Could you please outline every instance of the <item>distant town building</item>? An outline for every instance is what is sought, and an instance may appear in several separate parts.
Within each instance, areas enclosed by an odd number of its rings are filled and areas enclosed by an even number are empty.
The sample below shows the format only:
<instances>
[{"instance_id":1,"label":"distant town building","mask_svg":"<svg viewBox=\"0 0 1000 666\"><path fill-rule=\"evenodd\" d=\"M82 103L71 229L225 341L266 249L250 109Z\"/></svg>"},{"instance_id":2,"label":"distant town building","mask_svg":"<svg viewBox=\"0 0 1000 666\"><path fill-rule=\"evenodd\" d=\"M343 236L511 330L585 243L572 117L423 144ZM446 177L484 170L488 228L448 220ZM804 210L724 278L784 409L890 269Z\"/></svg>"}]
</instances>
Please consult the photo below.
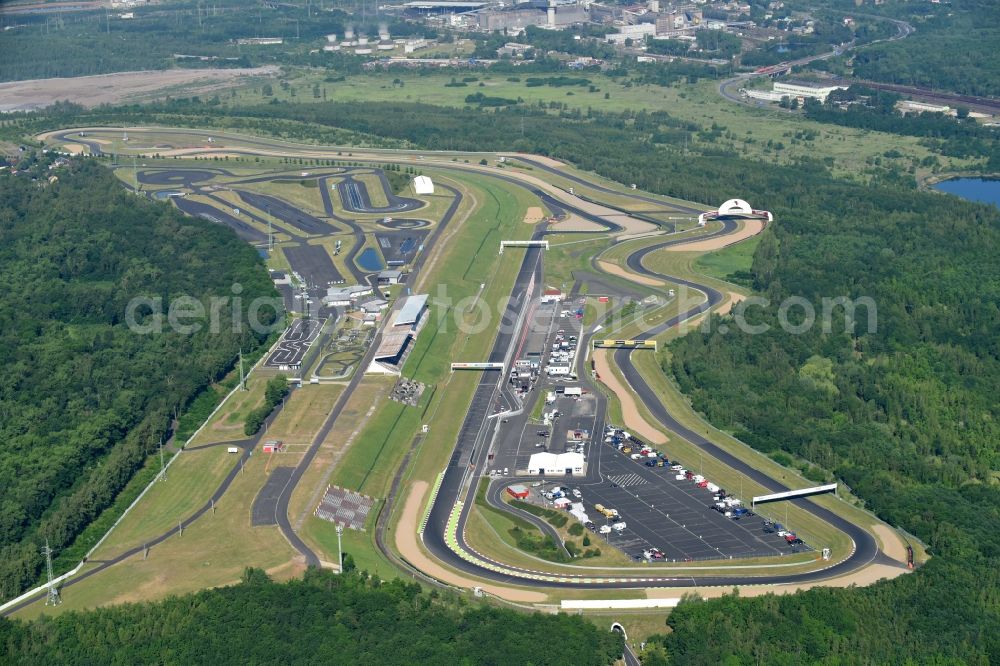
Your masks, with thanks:
<instances>
[{"instance_id":1,"label":"distant town building","mask_svg":"<svg viewBox=\"0 0 1000 666\"><path fill-rule=\"evenodd\" d=\"M259 37L257 38L245 38L237 39L237 44L244 45L278 45L283 44L283 38L279 37Z\"/></svg>"},{"instance_id":2,"label":"distant town building","mask_svg":"<svg viewBox=\"0 0 1000 666\"><path fill-rule=\"evenodd\" d=\"M828 96L835 90L846 90L848 85L835 85L818 82L804 81L774 81L771 91L748 89L741 89L740 92L748 98L772 102L779 102L785 98L797 99L801 101L805 99L816 99L824 103Z\"/></svg>"}]
</instances>

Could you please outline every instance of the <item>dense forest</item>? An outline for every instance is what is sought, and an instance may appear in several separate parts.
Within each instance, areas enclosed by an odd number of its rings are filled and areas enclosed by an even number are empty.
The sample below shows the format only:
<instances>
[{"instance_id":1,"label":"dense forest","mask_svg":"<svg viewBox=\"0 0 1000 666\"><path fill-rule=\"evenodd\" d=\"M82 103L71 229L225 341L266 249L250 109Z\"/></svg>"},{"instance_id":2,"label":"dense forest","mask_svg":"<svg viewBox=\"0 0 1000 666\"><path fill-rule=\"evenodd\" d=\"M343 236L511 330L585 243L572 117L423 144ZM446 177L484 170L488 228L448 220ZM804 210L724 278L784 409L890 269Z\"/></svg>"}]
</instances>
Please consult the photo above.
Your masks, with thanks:
<instances>
[{"instance_id":1,"label":"dense forest","mask_svg":"<svg viewBox=\"0 0 1000 666\"><path fill-rule=\"evenodd\" d=\"M925 138L926 145L943 155L961 157L986 158L986 171L1000 171L1000 135L994 127L980 125L974 118L969 118L969 109L961 108L956 110L956 117L930 112L905 114L896 109L896 103L903 99L902 95L875 90L859 85L852 85L848 90L834 90L824 104L816 100L805 100L804 115L811 120L870 130Z\"/></svg>"},{"instance_id":2,"label":"dense forest","mask_svg":"<svg viewBox=\"0 0 1000 666\"><path fill-rule=\"evenodd\" d=\"M130 10L134 18L126 21L103 10L95 11L0 15L3 30L3 54L17 57L0 57L0 81L92 75L123 71L167 69L173 67L245 67L269 64L319 66L356 61L358 66L365 59L317 50L327 34L342 35L349 22L359 34L377 35L379 24L389 23L394 37L414 34L434 36L434 31L400 21L372 18L366 21L353 18L341 11L320 11L318 7L309 8L306 3L247 3L240 0L222 0L215 2L174 2L164 5L139 6ZM236 39L279 36L285 43L261 46L237 44Z\"/></svg>"},{"instance_id":3,"label":"dense forest","mask_svg":"<svg viewBox=\"0 0 1000 666\"><path fill-rule=\"evenodd\" d=\"M49 170L46 156L20 175L0 174L0 359L7 370L0 381L0 595L8 599L36 582L42 560L40 548L47 541L60 552L110 503L157 446L172 417L202 389L231 369L240 346L250 351L267 337L244 326L238 333L229 325L212 334L207 326L195 334L174 333L165 323L162 335L133 333L126 321L127 304L135 297L162 297L165 304L184 294L203 301L212 296L231 297L233 284L241 284L243 303L275 292L256 252L224 227L182 215L167 204L148 202L127 192L108 169L88 160ZM151 324L153 315L143 310L135 312L138 323ZM231 322L231 301L222 308L222 322ZM22 159L23 168L34 158Z\"/></svg>"},{"instance_id":4,"label":"dense forest","mask_svg":"<svg viewBox=\"0 0 1000 666\"><path fill-rule=\"evenodd\" d=\"M917 86L965 94L985 96L1000 96L1000 51L987 45L1000 43L1000 5L994 0L953 0L946 3L917 3L893 2L875 10L910 22L918 30L915 34L903 40L880 44L861 50L853 56L853 72L856 77L873 81ZM848 7L855 2L843 2Z\"/></svg>"},{"instance_id":5,"label":"dense forest","mask_svg":"<svg viewBox=\"0 0 1000 666\"><path fill-rule=\"evenodd\" d=\"M613 663L623 652L620 635L598 628L580 617L537 613L529 614L466 601L450 594L425 593L417 583L387 582L356 572L341 574L311 569L303 579L277 585L262 570L246 570L241 584L154 603L121 606L84 613L69 613L27 624L0 619L0 662L7 664L202 664L225 665L314 663L318 664L397 665L429 664L466 665L605 666Z\"/></svg>"}]
</instances>

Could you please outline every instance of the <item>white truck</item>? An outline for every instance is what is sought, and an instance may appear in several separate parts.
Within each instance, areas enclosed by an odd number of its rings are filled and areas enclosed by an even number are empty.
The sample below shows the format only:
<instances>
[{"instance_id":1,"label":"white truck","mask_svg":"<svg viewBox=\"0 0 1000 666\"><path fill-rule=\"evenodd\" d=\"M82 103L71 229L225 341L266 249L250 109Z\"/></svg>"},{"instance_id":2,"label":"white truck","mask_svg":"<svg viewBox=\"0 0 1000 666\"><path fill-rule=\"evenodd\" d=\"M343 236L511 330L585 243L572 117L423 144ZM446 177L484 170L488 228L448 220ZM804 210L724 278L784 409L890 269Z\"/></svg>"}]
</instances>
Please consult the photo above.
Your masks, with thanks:
<instances>
[{"instance_id":1,"label":"white truck","mask_svg":"<svg viewBox=\"0 0 1000 666\"><path fill-rule=\"evenodd\" d=\"M582 396L582 387L566 387L565 392L564 390L564 395L570 397L578 397Z\"/></svg>"}]
</instances>

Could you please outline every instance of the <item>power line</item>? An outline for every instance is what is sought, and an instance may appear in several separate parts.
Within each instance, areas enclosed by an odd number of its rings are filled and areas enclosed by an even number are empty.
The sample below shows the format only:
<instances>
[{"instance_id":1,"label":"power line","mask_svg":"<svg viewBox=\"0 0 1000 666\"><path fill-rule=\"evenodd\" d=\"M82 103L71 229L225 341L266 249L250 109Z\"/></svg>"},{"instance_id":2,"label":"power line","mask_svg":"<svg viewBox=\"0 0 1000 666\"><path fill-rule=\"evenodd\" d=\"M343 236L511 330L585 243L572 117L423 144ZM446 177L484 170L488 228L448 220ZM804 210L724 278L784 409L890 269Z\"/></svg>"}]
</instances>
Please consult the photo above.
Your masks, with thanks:
<instances>
[{"instance_id":1,"label":"power line","mask_svg":"<svg viewBox=\"0 0 1000 666\"><path fill-rule=\"evenodd\" d=\"M46 606L56 606L61 604L61 598L57 589L54 583L54 578L52 560L52 550L49 545L48 539L46 539L46 543L42 551L46 558L46 563L48 587L47 596L45 603Z\"/></svg>"}]
</instances>

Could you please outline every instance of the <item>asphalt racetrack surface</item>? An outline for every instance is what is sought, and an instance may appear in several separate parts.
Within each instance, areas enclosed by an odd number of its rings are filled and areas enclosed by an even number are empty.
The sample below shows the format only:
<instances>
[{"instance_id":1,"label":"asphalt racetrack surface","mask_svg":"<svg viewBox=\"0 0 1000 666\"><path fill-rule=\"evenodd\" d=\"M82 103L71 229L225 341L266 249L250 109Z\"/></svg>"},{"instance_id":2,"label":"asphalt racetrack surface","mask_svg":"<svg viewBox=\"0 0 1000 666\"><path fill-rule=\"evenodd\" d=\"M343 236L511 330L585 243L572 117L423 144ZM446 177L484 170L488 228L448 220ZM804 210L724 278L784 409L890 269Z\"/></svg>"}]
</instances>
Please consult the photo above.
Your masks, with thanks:
<instances>
[{"instance_id":1,"label":"asphalt racetrack surface","mask_svg":"<svg viewBox=\"0 0 1000 666\"><path fill-rule=\"evenodd\" d=\"M277 525L277 507L278 499L291 478L295 467L283 466L273 469L265 484L258 493L253 502L251 514L251 525L255 527L260 526ZM283 455L279 454L262 454L265 455Z\"/></svg>"},{"instance_id":2,"label":"asphalt racetrack surface","mask_svg":"<svg viewBox=\"0 0 1000 666\"><path fill-rule=\"evenodd\" d=\"M285 224L293 227L307 234L320 235L328 235L337 233L341 231L336 227L305 212L278 198L240 190L236 192L243 201L252 206L279 219Z\"/></svg>"},{"instance_id":3,"label":"asphalt racetrack surface","mask_svg":"<svg viewBox=\"0 0 1000 666\"><path fill-rule=\"evenodd\" d=\"M185 197L172 197L173 203L182 211L193 216L197 216L215 223L222 224L229 227L242 239L252 244L261 244L267 242L267 234L246 222L213 206L203 203L191 200Z\"/></svg>"},{"instance_id":4,"label":"asphalt racetrack surface","mask_svg":"<svg viewBox=\"0 0 1000 666\"><path fill-rule=\"evenodd\" d=\"M874 538L865 531L807 499L795 500L797 504L847 533L853 539L855 548L848 558L822 571L801 574L737 575L690 577L656 577L655 573L643 579L621 578L595 583L570 575L557 582L532 580L514 567L505 566L503 571L494 571L475 563L467 562L444 545L445 524L456 499L465 499L465 510L460 517L458 534L459 544L468 549L462 535L476 484L470 484L468 495L458 498L466 472L477 479L485 464L489 431L494 421L485 419L501 402L497 373L485 373L473 397L472 408L449 464L424 534L424 542L434 555L456 569L487 579L539 587L604 587L608 588L713 585L731 586L752 583L794 583L821 580L848 573L878 558L879 554ZM632 366L629 350L619 350L615 358L625 377L655 418L708 453L773 490L783 490L784 486L749 467L738 459L676 423ZM280 528L295 548L305 556L307 563L316 564L319 560L291 528L287 513L290 493L312 461L319 445L328 434L362 374L357 372L328 416L313 442L278 493L274 514ZM540 251L533 248L526 251L512 294L522 300L532 276L540 277ZM674 325L721 301L721 294L709 288L666 277L669 281L693 286L709 295L709 302L672 319L665 326ZM489 359L504 359L513 342L513 334L500 332ZM66 582L67 587L140 551L132 549ZM629 259L629 267L640 266L640 272L663 278L641 267L641 257L656 249L679 241L667 241L635 253ZM221 497L239 470L238 464L212 496L216 500ZM434 239L454 212L461 197L456 195L456 200L434 232ZM182 523L190 524L211 507L207 503ZM176 527L149 541L153 546L176 533ZM507 176L495 176L530 191L535 188ZM191 170L191 182L201 182L207 171ZM179 186L185 182L163 176L161 185ZM557 170L533 162L537 168L566 176ZM257 442L257 436L242 454L248 456ZM459 166L449 165L439 168L461 170ZM417 259L418 266L426 256L424 252ZM557 204L565 210L573 210L571 206ZM598 191L608 188L592 185Z\"/></svg>"},{"instance_id":5,"label":"asphalt racetrack surface","mask_svg":"<svg viewBox=\"0 0 1000 666\"><path fill-rule=\"evenodd\" d=\"M472 483L470 496L459 498L465 476L475 464L475 457L484 458L482 454L489 442L487 428L492 428L494 420L487 421L486 416L492 412L499 390L498 385L504 383L505 378L502 373L484 372L476 387L470 407L461 427L456 445L445 472L436 501L432 508L424 534L424 543L433 555L464 571L492 578L497 576L476 565L466 562L447 546L444 538L447 522L456 499L470 499L475 490L476 484ZM537 248L528 248L524 253L524 257L512 291L512 297L502 321L514 322L518 317L509 315L511 308L515 312L526 306L533 277L539 277L541 262L541 251ZM487 362L503 362L519 331L511 331L512 326L505 326L499 331Z\"/></svg>"},{"instance_id":6,"label":"asphalt racetrack surface","mask_svg":"<svg viewBox=\"0 0 1000 666\"><path fill-rule=\"evenodd\" d=\"M430 226L430 222L426 220L410 218L385 218L378 221L377 224L384 227L395 230L416 229L422 228Z\"/></svg>"},{"instance_id":7,"label":"asphalt racetrack surface","mask_svg":"<svg viewBox=\"0 0 1000 666\"><path fill-rule=\"evenodd\" d=\"M145 170L137 174L138 183L149 185L166 185L193 188L196 184L209 181L222 172L215 171L178 169L165 169L161 170Z\"/></svg>"},{"instance_id":8,"label":"asphalt racetrack surface","mask_svg":"<svg viewBox=\"0 0 1000 666\"><path fill-rule=\"evenodd\" d=\"M528 571L499 563L504 570L498 571L466 560L446 546L445 537L447 520L456 499L465 499L465 503L458 524L457 539L464 550L471 551L464 539L464 526L473 502L473 492L459 498L463 478L470 466L475 466L475 473L481 473L485 456L475 456L484 444L469 434L477 431L474 424L463 424L463 430L447 470L424 533L424 543L434 555L456 569L487 579L536 587L595 587L599 588L729 586L760 584L800 583L827 579L848 573L881 557L876 542L868 532L807 499L793 500L794 504L816 515L847 534L854 541L854 549L847 558L822 570L796 574L687 576L677 577L651 569L642 578L606 576L602 582L585 581L584 576L564 575L560 581L536 581ZM615 360L636 393L657 420L706 452L773 491L781 491L787 488L678 423L668 412L631 363L631 350L624 349L616 351ZM628 267L643 274L689 286L708 294L706 302L672 318L644 337L652 337L720 303L723 294L708 287L651 272L642 265L643 257L666 246L691 241L680 239L667 241L637 251L628 258ZM676 529L666 530L663 518L655 519L656 497L653 497L648 529L634 533L639 540L653 542L663 549L673 543L674 553L694 552L694 539L681 539ZM716 530L713 534L726 547L738 548L750 546L764 550L774 542L762 535L759 545L751 529L707 522L701 527ZM472 408L480 414L493 395L481 382L473 399ZM565 479L582 485L596 480L609 484L605 470L593 472L591 466L587 472L598 476L585 479ZM522 293L527 256L512 294ZM707 500L694 518L711 521ZM619 472L628 487L627 475L641 473L612 466L612 474ZM730 219L716 235L732 233L738 225ZM668 501L667 494L677 492L665 485L657 490ZM616 489L609 485L591 494L595 496ZM506 347L511 341L498 336L496 345ZM496 346L490 359L503 356ZM681 504L696 509L689 499Z\"/></svg>"},{"instance_id":9,"label":"asphalt racetrack surface","mask_svg":"<svg viewBox=\"0 0 1000 666\"><path fill-rule=\"evenodd\" d=\"M354 179L349 175L337 184L338 193L344 210L357 213L382 214L399 213L418 209L424 205L421 201L414 199L399 197L392 192L384 175L380 172L376 172L380 177L388 205L383 207L373 206L365 183Z\"/></svg>"}]
</instances>

